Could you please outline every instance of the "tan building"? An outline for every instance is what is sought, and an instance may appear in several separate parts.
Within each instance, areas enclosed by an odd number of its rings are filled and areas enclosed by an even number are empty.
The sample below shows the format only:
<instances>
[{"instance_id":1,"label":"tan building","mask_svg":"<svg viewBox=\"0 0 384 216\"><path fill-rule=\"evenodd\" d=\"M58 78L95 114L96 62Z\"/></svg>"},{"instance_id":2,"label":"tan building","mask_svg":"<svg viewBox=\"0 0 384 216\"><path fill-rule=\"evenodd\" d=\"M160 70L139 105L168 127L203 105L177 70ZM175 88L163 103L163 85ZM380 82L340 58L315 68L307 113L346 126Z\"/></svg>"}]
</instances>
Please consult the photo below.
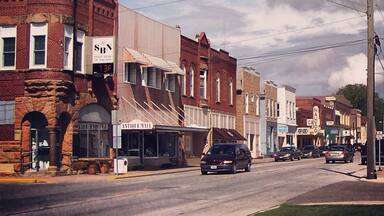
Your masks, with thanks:
<instances>
[{"instance_id":1,"label":"tan building","mask_svg":"<svg viewBox=\"0 0 384 216\"><path fill-rule=\"evenodd\" d=\"M237 89L236 98L236 129L247 139L245 142L248 146L254 158L261 156L260 147L260 109L259 104L260 82L260 73L256 72L253 68L243 67L238 70L237 77L237 83L236 85Z\"/></svg>"}]
</instances>

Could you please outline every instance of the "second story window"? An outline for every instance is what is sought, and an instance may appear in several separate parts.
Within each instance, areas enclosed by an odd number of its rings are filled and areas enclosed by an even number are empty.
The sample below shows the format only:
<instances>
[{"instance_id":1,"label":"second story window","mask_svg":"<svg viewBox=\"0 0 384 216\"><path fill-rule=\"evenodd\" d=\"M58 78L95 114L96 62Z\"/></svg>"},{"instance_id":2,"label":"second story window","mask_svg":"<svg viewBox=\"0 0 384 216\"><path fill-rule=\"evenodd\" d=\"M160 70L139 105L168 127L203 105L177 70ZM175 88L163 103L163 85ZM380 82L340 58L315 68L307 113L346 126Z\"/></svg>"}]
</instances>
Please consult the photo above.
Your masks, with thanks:
<instances>
[{"instance_id":1,"label":"second story window","mask_svg":"<svg viewBox=\"0 0 384 216\"><path fill-rule=\"evenodd\" d=\"M15 69L16 49L16 26L0 26L0 50L2 57L1 55L0 64L0 69Z\"/></svg>"},{"instance_id":2,"label":"second story window","mask_svg":"<svg viewBox=\"0 0 384 216\"><path fill-rule=\"evenodd\" d=\"M256 104L255 102L256 108L256 115L260 115L260 110L259 109L260 105L259 107L260 100L257 96L256 100Z\"/></svg>"},{"instance_id":3,"label":"second story window","mask_svg":"<svg viewBox=\"0 0 384 216\"><path fill-rule=\"evenodd\" d=\"M206 99L207 97L206 91L207 81L207 71L205 70L201 70L200 73L200 98L202 98Z\"/></svg>"},{"instance_id":4,"label":"second story window","mask_svg":"<svg viewBox=\"0 0 384 216\"><path fill-rule=\"evenodd\" d=\"M136 84L136 79L137 69L139 68L137 64L133 63L125 63L124 80L126 82L127 82L131 83Z\"/></svg>"},{"instance_id":5,"label":"second story window","mask_svg":"<svg viewBox=\"0 0 384 216\"><path fill-rule=\"evenodd\" d=\"M30 68L45 68L47 64L47 51L46 53L47 47L47 33L48 28L47 27L47 23L33 23L31 24L31 28L30 35L31 33L30 42L30 58L29 60L30 64Z\"/></svg>"},{"instance_id":6,"label":"second story window","mask_svg":"<svg viewBox=\"0 0 384 216\"><path fill-rule=\"evenodd\" d=\"M73 27L68 25L65 25L64 30L64 45L63 43L64 49L64 69L67 70L72 70L73 62Z\"/></svg>"},{"instance_id":7,"label":"second story window","mask_svg":"<svg viewBox=\"0 0 384 216\"><path fill-rule=\"evenodd\" d=\"M219 74L217 74L216 83L216 102L220 102L220 95L221 97L220 92L220 79Z\"/></svg>"},{"instance_id":8,"label":"second story window","mask_svg":"<svg viewBox=\"0 0 384 216\"><path fill-rule=\"evenodd\" d=\"M84 65L84 51L85 33L82 31L77 31L76 51L76 71L79 72L83 73L85 72Z\"/></svg>"},{"instance_id":9,"label":"second story window","mask_svg":"<svg viewBox=\"0 0 384 216\"><path fill-rule=\"evenodd\" d=\"M189 75L189 84L190 96L193 97L194 95L194 71L193 66L190 66Z\"/></svg>"},{"instance_id":10,"label":"second story window","mask_svg":"<svg viewBox=\"0 0 384 216\"><path fill-rule=\"evenodd\" d=\"M142 85L145 86L153 88L161 89L162 77L161 70L153 67L144 67L142 70Z\"/></svg>"},{"instance_id":11,"label":"second story window","mask_svg":"<svg viewBox=\"0 0 384 216\"><path fill-rule=\"evenodd\" d=\"M182 68L183 72L184 75L180 77L180 83L181 91L182 95L186 95L186 76L187 76L186 72L186 68L184 64L183 64L181 68Z\"/></svg>"},{"instance_id":12,"label":"second story window","mask_svg":"<svg viewBox=\"0 0 384 216\"><path fill-rule=\"evenodd\" d=\"M175 75L173 74L167 74L165 78L165 84L166 90L174 92L175 90Z\"/></svg>"},{"instance_id":13,"label":"second story window","mask_svg":"<svg viewBox=\"0 0 384 216\"><path fill-rule=\"evenodd\" d=\"M281 104L277 103L277 117L280 117L280 105Z\"/></svg>"},{"instance_id":14,"label":"second story window","mask_svg":"<svg viewBox=\"0 0 384 216\"><path fill-rule=\"evenodd\" d=\"M247 93L245 96L245 113L248 114L249 112L249 97Z\"/></svg>"},{"instance_id":15,"label":"second story window","mask_svg":"<svg viewBox=\"0 0 384 216\"><path fill-rule=\"evenodd\" d=\"M234 81L230 80L229 85L229 104L232 105L233 105L233 82Z\"/></svg>"}]
</instances>

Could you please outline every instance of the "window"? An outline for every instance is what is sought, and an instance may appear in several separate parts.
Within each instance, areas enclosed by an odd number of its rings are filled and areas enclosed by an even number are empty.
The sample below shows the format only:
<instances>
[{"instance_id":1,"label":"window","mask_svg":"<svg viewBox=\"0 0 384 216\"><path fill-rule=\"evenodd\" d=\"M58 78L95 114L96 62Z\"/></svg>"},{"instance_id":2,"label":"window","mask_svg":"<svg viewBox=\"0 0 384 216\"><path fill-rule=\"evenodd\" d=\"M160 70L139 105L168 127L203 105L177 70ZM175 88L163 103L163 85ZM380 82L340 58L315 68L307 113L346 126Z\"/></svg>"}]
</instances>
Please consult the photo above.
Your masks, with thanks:
<instances>
[{"instance_id":1,"label":"window","mask_svg":"<svg viewBox=\"0 0 384 216\"><path fill-rule=\"evenodd\" d=\"M253 134L248 134L248 143L249 141L248 145L251 152L252 151L254 150L254 139L255 135Z\"/></svg>"},{"instance_id":2,"label":"window","mask_svg":"<svg viewBox=\"0 0 384 216\"><path fill-rule=\"evenodd\" d=\"M201 72L200 70L200 97L206 99L207 97L206 92L206 88L207 72L206 70L202 70Z\"/></svg>"},{"instance_id":3,"label":"window","mask_svg":"<svg viewBox=\"0 0 384 216\"><path fill-rule=\"evenodd\" d=\"M47 60L47 39L46 41L47 33L47 23L32 23L31 26L30 48L30 68L45 68L47 63L46 58Z\"/></svg>"},{"instance_id":4,"label":"window","mask_svg":"<svg viewBox=\"0 0 384 216\"><path fill-rule=\"evenodd\" d=\"M15 103L14 101L0 101L0 125L9 124L14 124Z\"/></svg>"},{"instance_id":5,"label":"window","mask_svg":"<svg viewBox=\"0 0 384 216\"><path fill-rule=\"evenodd\" d=\"M260 101L260 100L257 96L256 102L255 106L256 104L256 115L260 115L259 105Z\"/></svg>"},{"instance_id":6,"label":"window","mask_svg":"<svg viewBox=\"0 0 384 216\"><path fill-rule=\"evenodd\" d=\"M174 92L175 90L175 75L173 74L167 74L165 78L165 84L166 90Z\"/></svg>"},{"instance_id":7,"label":"window","mask_svg":"<svg viewBox=\"0 0 384 216\"><path fill-rule=\"evenodd\" d=\"M119 155L126 156L128 156L139 157L140 149L139 150L140 137L139 133L128 133L126 132L122 134L122 147L120 151L119 150Z\"/></svg>"},{"instance_id":8,"label":"window","mask_svg":"<svg viewBox=\"0 0 384 216\"><path fill-rule=\"evenodd\" d=\"M249 110L249 97L247 93L245 96L245 113L248 114Z\"/></svg>"},{"instance_id":9,"label":"window","mask_svg":"<svg viewBox=\"0 0 384 216\"><path fill-rule=\"evenodd\" d=\"M161 71L162 70L152 67L144 67L142 70L142 85L144 86L161 89L162 78Z\"/></svg>"},{"instance_id":10,"label":"window","mask_svg":"<svg viewBox=\"0 0 384 216\"><path fill-rule=\"evenodd\" d=\"M0 61L0 69L14 69L15 67L16 47L16 27L14 26L0 26L0 46L1 56L2 54Z\"/></svg>"},{"instance_id":11,"label":"window","mask_svg":"<svg viewBox=\"0 0 384 216\"><path fill-rule=\"evenodd\" d=\"M136 84L136 75L138 67L138 65L134 63L125 63L125 64L124 81L127 82L131 83Z\"/></svg>"},{"instance_id":12,"label":"window","mask_svg":"<svg viewBox=\"0 0 384 216\"><path fill-rule=\"evenodd\" d=\"M160 134L158 135L158 139L159 147L158 145L159 153L158 157L175 157L176 155L176 149L177 137L175 134L165 133L164 134Z\"/></svg>"},{"instance_id":13,"label":"window","mask_svg":"<svg viewBox=\"0 0 384 216\"><path fill-rule=\"evenodd\" d=\"M76 51L76 71L79 72L83 73L85 72L84 65L84 51L85 33L82 31L77 31Z\"/></svg>"},{"instance_id":14,"label":"window","mask_svg":"<svg viewBox=\"0 0 384 216\"><path fill-rule=\"evenodd\" d=\"M277 103L277 117L280 117L280 105L281 104Z\"/></svg>"},{"instance_id":15,"label":"window","mask_svg":"<svg viewBox=\"0 0 384 216\"><path fill-rule=\"evenodd\" d=\"M68 25L65 25L64 30L64 69L68 70L72 70L73 62L73 27Z\"/></svg>"},{"instance_id":16,"label":"window","mask_svg":"<svg viewBox=\"0 0 384 216\"><path fill-rule=\"evenodd\" d=\"M220 79L219 74L217 74L216 83L216 102L220 102Z\"/></svg>"},{"instance_id":17,"label":"window","mask_svg":"<svg viewBox=\"0 0 384 216\"><path fill-rule=\"evenodd\" d=\"M181 90L183 95L186 95L186 75L187 77L185 65L182 65L183 74L184 74L181 78L181 83L180 81L181 85Z\"/></svg>"},{"instance_id":18,"label":"window","mask_svg":"<svg viewBox=\"0 0 384 216\"><path fill-rule=\"evenodd\" d=\"M233 84L232 80L230 80L229 85L229 104L232 105L233 105Z\"/></svg>"},{"instance_id":19,"label":"window","mask_svg":"<svg viewBox=\"0 0 384 216\"><path fill-rule=\"evenodd\" d=\"M190 66L189 77L189 84L190 96L193 97L194 95L194 71L193 66Z\"/></svg>"}]
</instances>

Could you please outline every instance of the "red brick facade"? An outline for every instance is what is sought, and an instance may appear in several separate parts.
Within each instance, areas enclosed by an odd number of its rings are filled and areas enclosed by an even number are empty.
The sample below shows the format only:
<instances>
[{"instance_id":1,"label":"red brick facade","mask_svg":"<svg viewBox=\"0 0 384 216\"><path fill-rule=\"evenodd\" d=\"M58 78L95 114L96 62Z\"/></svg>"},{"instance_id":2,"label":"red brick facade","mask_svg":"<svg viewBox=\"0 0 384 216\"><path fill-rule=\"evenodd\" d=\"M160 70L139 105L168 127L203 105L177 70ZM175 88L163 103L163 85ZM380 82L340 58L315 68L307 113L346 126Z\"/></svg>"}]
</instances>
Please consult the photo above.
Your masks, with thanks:
<instances>
[{"instance_id":1,"label":"red brick facade","mask_svg":"<svg viewBox=\"0 0 384 216\"><path fill-rule=\"evenodd\" d=\"M210 109L228 113L235 115L236 113L236 103L235 99L236 91L236 74L237 60L229 55L229 53L223 50L218 51L210 47L210 44L204 32L198 36L197 42L184 36L181 37L181 66L185 65L186 71L186 95L182 95L182 102L187 105L201 107L207 105ZM200 98L200 70L207 69L208 73L207 86L207 100ZM193 97L191 97L189 85L190 85L190 67L192 66L194 70L194 90ZM220 102L216 102L216 79L219 75L220 79ZM233 85L233 104L230 104L229 83L232 79Z\"/></svg>"},{"instance_id":2,"label":"red brick facade","mask_svg":"<svg viewBox=\"0 0 384 216\"><path fill-rule=\"evenodd\" d=\"M0 101L15 101L14 125L0 125L0 160L4 168L12 164L17 172L20 167L20 155L30 152L29 139L29 130L32 113L39 113L43 115L47 122L46 126L49 131L50 141L57 139L60 147L56 149L51 148L50 156L57 154L60 168L64 171L71 166L72 156L72 146L73 128L78 118L78 111L87 104L97 103L109 111L115 108L117 101L113 93L115 85L101 80L96 80L93 76L82 74L74 74L70 71L64 70L63 65L64 53L63 49L64 33L64 24L73 25L73 0L18 0L14 1L0 0L0 25L13 25L17 27L16 46L16 70L0 71ZM77 11L77 29L84 31L86 36L110 36L114 35L115 16L117 15L117 3L112 0L78 0ZM46 68L41 69L29 69L30 25L35 22L46 23L48 27ZM14 157L9 156L14 153Z\"/></svg>"}]
</instances>

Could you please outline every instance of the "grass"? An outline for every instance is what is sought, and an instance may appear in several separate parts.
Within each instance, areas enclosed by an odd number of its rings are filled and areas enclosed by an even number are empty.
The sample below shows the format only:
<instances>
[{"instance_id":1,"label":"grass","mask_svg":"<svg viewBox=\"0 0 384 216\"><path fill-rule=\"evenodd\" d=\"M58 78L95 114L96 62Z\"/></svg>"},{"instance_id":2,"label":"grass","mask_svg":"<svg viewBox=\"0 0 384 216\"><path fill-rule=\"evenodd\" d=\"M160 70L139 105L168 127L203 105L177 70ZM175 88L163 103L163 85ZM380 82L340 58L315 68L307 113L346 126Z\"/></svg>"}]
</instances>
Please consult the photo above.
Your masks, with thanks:
<instances>
[{"instance_id":1,"label":"grass","mask_svg":"<svg viewBox=\"0 0 384 216\"><path fill-rule=\"evenodd\" d=\"M287 205L283 205L278 208L270 210L265 212L259 213L254 214L253 216L384 216L384 205L327 205L305 206Z\"/></svg>"}]
</instances>

